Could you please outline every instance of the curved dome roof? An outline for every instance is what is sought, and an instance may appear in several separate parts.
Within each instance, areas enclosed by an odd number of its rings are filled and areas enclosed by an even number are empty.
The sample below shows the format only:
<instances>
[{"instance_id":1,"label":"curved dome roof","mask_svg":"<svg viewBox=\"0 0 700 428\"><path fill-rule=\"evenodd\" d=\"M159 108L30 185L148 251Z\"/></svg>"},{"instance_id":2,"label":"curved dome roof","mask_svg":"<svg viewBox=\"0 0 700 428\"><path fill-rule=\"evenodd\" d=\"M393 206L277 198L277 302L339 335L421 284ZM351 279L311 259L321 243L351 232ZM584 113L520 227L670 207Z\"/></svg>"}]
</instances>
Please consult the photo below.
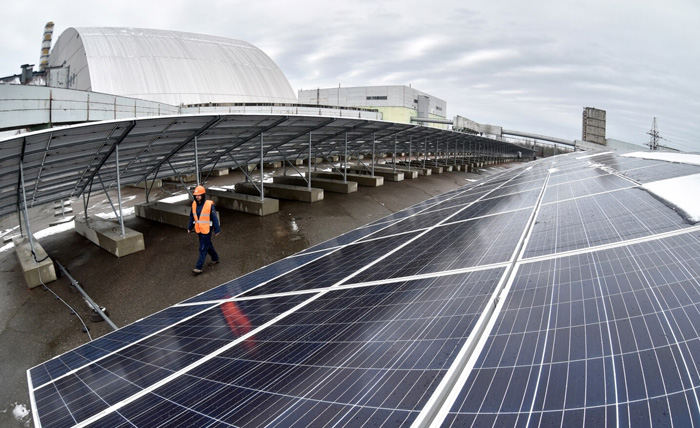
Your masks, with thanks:
<instances>
[{"instance_id":1,"label":"curved dome roof","mask_svg":"<svg viewBox=\"0 0 700 428\"><path fill-rule=\"evenodd\" d=\"M263 51L248 42L227 38L173 31L129 28L68 28L59 37L51 53L49 63L51 67L64 65L70 67L68 83L70 89L86 90L151 100L175 105L190 104L248 102L266 102L283 103L296 102L296 96L283 72Z\"/></svg>"}]
</instances>

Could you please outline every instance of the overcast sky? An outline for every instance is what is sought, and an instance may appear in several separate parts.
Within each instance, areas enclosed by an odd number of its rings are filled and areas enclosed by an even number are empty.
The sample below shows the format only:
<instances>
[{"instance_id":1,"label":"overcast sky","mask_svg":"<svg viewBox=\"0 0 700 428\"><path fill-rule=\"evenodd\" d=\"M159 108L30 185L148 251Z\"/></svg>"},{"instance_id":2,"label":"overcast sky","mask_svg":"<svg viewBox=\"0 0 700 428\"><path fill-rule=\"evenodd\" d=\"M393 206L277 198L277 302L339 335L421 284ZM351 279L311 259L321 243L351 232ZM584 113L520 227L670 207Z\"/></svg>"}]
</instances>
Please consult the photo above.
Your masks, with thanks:
<instances>
[{"instance_id":1,"label":"overcast sky","mask_svg":"<svg viewBox=\"0 0 700 428\"><path fill-rule=\"evenodd\" d=\"M424 0L336 1L212 1L172 0L164 2L122 0L117 2L83 1L60 2L39 0L32 2L4 2L0 22L0 77L19 73L21 63L38 64L45 22L54 21L54 41L68 27L111 26L150 28L193 32L245 40L264 50L285 73L294 90L341 86L408 85L447 101L447 116L461 115L481 123L568 139L580 139L583 106L607 110L607 137L646 145L654 116L664 143L682 150L700 151L700 3L696 0L593 0L574 2L557 0L511 1L494 0L429 2Z\"/></svg>"}]
</instances>

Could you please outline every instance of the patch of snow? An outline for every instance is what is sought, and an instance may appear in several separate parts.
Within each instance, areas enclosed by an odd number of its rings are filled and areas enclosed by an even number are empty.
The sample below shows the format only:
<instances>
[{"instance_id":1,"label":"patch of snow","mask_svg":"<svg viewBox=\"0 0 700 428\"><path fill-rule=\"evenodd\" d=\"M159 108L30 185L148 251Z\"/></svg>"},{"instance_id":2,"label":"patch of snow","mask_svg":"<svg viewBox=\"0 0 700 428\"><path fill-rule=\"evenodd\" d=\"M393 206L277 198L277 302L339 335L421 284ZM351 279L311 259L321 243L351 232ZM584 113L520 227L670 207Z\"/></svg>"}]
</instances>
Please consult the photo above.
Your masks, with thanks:
<instances>
[{"instance_id":1,"label":"patch of snow","mask_svg":"<svg viewBox=\"0 0 700 428\"><path fill-rule=\"evenodd\" d=\"M96 213L95 215L103 219L115 219L117 218L116 214L112 211L105 213ZM125 217L132 215L134 215L135 211L135 207L131 207L129 208L123 208L122 211L122 215Z\"/></svg>"},{"instance_id":2,"label":"patch of snow","mask_svg":"<svg viewBox=\"0 0 700 428\"><path fill-rule=\"evenodd\" d=\"M21 422L25 421L28 416L30 412L24 404L19 404L15 403L14 405L13 412L13 416L14 416L16 420Z\"/></svg>"},{"instance_id":3,"label":"patch of snow","mask_svg":"<svg viewBox=\"0 0 700 428\"><path fill-rule=\"evenodd\" d=\"M607 151L607 152L596 153L594 154L578 157L575 159L580 160L587 159L592 157L604 155L612 153L611 151Z\"/></svg>"},{"instance_id":4,"label":"patch of snow","mask_svg":"<svg viewBox=\"0 0 700 428\"><path fill-rule=\"evenodd\" d=\"M70 230L74 229L75 221L71 221L65 223L50 227L34 233L34 239L39 239L59 233ZM14 244L11 242L1 247L0 248L0 252L6 251L12 248L14 248Z\"/></svg>"},{"instance_id":5,"label":"patch of snow","mask_svg":"<svg viewBox=\"0 0 700 428\"><path fill-rule=\"evenodd\" d=\"M700 165L700 155L683 153L651 151L649 152L636 152L623 154L620 156L639 158L653 160L657 160L687 164L696 165Z\"/></svg>"},{"instance_id":6,"label":"patch of snow","mask_svg":"<svg viewBox=\"0 0 700 428\"><path fill-rule=\"evenodd\" d=\"M479 180L471 179L466 179L464 180L471 182L475 182Z\"/></svg>"},{"instance_id":7,"label":"patch of snow","mask_svg":"<svg viewBox=\"0 0 700 428\"><path fill-rule=\"evenodd\" d=\"M74 229L75 225L75 221L72 221L50 227L34 233L34 238L39 239L59 233L70 230Z\"/></svg>"},{"instance_id":8,"label":"patch of snow","mask_svg":"<svg viewBox=\"0 0 700 428\"><path fill-rule=\"evenodd\" d=\"M550 174L558 172L558 168L552 168L547 171L550 173Z\"/></svg>"},{"instance_id":9,"label":"patch of snow","mask_svg":"<svg viewBox=\"0 0 700 428\"><path fill-rule=\"evenodd\" d=\"M686 176L662 180L645 184L641 187L643 188L671 205L684 213L689 222L696 223L700 221L700 199L696 196L700 194L700 173Z\"/></svg>"},{"instance_id":10,"label":"patch of snow","mask_svg":"<svg viewBox=\"0 0 700 428\"><path fill-rule=\"evenodd\" d=\"M173 203L178 202L189 199L189 194L185 193L186 194L177 195L166 198L159 200L159 202L169 203Z\"/></svg>"}]
</instances>

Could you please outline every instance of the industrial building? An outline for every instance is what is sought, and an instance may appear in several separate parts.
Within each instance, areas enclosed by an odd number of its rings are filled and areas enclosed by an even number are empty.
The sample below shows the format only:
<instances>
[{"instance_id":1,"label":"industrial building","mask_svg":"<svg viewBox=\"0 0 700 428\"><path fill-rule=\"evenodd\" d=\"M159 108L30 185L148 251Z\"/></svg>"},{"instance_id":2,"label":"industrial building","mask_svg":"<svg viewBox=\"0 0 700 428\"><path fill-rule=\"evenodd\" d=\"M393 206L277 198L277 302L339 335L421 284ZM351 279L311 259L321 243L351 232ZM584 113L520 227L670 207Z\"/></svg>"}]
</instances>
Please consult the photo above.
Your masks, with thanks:
<instances>
[{"instance_id":1,"label":"industrial building","mask_svg":"<svg viewBox=\"0 0 700 428\"><path fill-rule=\"evenodd\" d=\"M434 96L408 86L398 85L390 85L386 86L346 87L301 90L298 93L299 102L303 104L311 104L333 106L341 106L371 108L382 112L384 120L403 123L411 123L413 118L447 119L447 102ZM448 127L444 124L432 125L444 129Z\"/></svg>"}]
</instances>

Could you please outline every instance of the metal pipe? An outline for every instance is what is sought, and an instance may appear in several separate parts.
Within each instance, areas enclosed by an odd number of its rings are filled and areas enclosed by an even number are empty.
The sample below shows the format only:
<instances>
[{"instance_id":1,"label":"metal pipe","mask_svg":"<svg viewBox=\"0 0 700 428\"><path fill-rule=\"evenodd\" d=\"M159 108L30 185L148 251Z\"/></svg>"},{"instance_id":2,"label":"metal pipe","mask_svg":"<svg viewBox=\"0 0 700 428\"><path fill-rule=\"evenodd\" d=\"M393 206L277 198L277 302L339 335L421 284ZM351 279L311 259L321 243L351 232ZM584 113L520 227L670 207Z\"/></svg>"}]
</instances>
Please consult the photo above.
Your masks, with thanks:
<instances>
[{"instance_id":1,"label":"metal pipe","mask_svg":"<svg viewBox=\"0 0 700 428\"><path fill-rule=\"evenodd\" d=\"M313 133L309 132L309 147L308 168L308 173L307 188L310 192L311 188L311 166L312 146L312 134Z\"/></svg>"},{"instance_id":2,"label":"metal pipe","mask_svg":"<svg viewBox=\"0 0 700 428\"><path fill-rule=\"evenodd\" d=\"M200 179L198 161L198 150L197 137L195 134L194 141L195 161L195 169L196 181L198 187L200 184Z\"/></svg>"},{"instance_id":3,"label":"metal pipe","mask_svg":"<svg viewBox=\"0 0 700 428\"><path fill-rule=\"evenodd\" d=\"M423 167L425 170L426 166L427 150L427 143L428 137L425 137L424 148L424 152Z\"/></svg>"},{"instance_id":4,"label":"metal pipe","mask_svg":"<svg viewBox=\"0 0 700 428\"><path fill-rule=\"evenodd\" d=\"M90 297L82 288L79 284L58 261L55 261L65 276L70 280L72 285L76 287L83 296L88 303L110 326L113 330L118 330L118 328L103 311Z\"/></svg>"},{"instance_id":5,"label":"metal pipe","mask_svg":"<svg viewBox=\"0 0 700 428\"><path fill-rule=\"evenodd\" d=\"M260 180L261 184L260 188L261 196L260 195L262 201L264 198L264 173L263 169L264 145L264 132L261 132L260 137Z\"/></svg>"},{"instance_id":6,"label":"metal pipe","mask_svg":"<svg viewBox=\"0 0 700 428\"><path fill-rule=\"evenodd\" d=\"M108 191L103 182L99 173L96 175L104 191L108 201L116 217L117 216L120 215L119 214L114 206L112 201L108 193Z\"/></svg>"},{"instance_id":7,"label":"metal pipe","mask_svg":"<svg viewBox=\"0 0 700 428\"><path fill-rule=\"evenodd\" d=\"M25 179L23 169L23 161L20 161L20 176L22 189L23 203L24 212L25 218L25 223L27 231L27 234L30 245L31 252L36 263L36 260L33 243L33 238L32 236L27 207L25 187Z\"/></svg>"},{"instance_id":8,"label":"metal pipe","mask_svg":"<svg viewBox=\"0 0 700 428\"><path fill-rule=\"evenodd\" d=\"M427 118L411 117L410 120L412 122L427 123L431 123L444 124L453 125L455 121L447 119Z\"/></svg>"},{"instance_id":9,"label":"metal pipe","mask_svg":"<svg viewBox=\"0 0 700 428\"><path fill-rule=\"evenodd\" d=\"M115 152L116 158L116 167L117 189L118 197L119 215L119 219L121 230L121 235L124 236L125 234L125 230L123 220L122 204L121 191L120 179L119 162L119 145L117 144Z\"/></svg>"},{"instance_id":10,"label":"metal pipe","mask_svg":"<svg viewBox=\"0 0 700 428\"><path fill-rule=\"evenodd\" d=\"M347 130L345 133L344 155L344 182L347 182L347 176L348 163L347 146L348 148Z\"/></svg>"},{"instance_id":11,"label":"metal pipe","mask_svg":"<svg viewBox=\"0 0 700 428\"><path fill-rule=\"evenodd\" d=\"M376 141L375 137L375 133L373 132L372 151L372 171L371 169L372 176L374 176L375 168L376 157L375 150Z\"/></svg>"},{"instance_id":12,"label":"metal pipe","mask_svg":"<svg viewBox=\"0 0 700 428\"><path fill-rule=\"evenodd\" d=\"M397 146L397 137L395 133L394 135L395 139L394 140L394 144L393 163L393 173L396 173L397 151L396 144Z\"/></svg>"}]
</instances>

